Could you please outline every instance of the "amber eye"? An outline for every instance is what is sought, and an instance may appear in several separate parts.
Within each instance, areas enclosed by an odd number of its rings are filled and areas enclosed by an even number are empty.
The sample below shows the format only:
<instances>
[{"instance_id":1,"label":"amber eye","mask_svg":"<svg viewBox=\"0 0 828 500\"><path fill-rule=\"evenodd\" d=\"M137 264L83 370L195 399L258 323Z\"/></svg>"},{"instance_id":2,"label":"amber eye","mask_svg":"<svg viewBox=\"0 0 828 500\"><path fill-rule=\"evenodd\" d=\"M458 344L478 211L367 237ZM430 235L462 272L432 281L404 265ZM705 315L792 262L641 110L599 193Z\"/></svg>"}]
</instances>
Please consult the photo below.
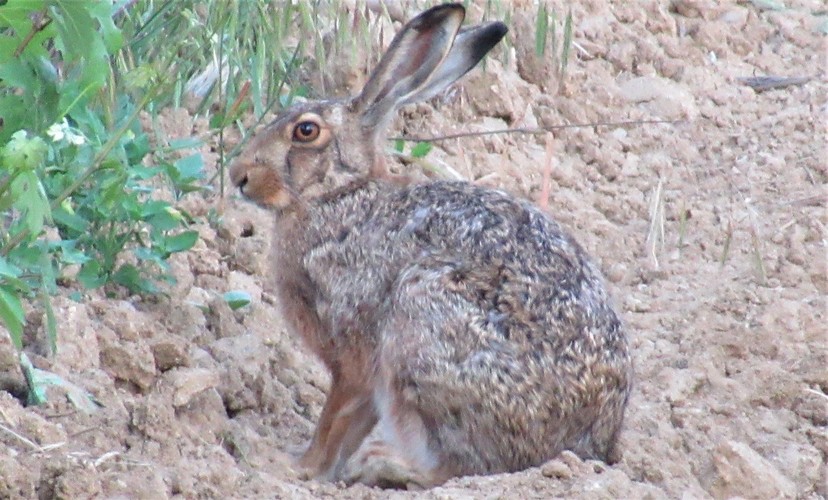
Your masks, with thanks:
<instances>
[{"instance_id":1,"label":"amber eye","mask_svg":"<svg viewBox=\"0 0 828 500\"><path fill-rule=\"evenodd\" d=\"M317 139L320 134L320 127L317 123L310 121L302 121L295 126L293 133L293 139L300 142L311 142Z\"/></svg>"}]
</instances>

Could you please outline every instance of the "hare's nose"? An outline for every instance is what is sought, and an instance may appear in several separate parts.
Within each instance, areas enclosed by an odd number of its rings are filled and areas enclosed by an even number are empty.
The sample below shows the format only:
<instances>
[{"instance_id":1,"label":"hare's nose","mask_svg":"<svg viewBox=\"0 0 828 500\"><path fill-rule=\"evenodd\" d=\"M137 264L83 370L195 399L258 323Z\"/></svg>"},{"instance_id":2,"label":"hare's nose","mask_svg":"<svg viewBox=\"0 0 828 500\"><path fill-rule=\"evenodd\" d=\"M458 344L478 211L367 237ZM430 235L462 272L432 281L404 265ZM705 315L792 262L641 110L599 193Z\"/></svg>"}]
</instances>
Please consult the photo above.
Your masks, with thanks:
<instances>
[{"instance_id":1,"label":"hare's nose","mask_svg":"<svg viewBox=\"0 0 828 500\"><path fill-rule=\"evenodd\" d=\"M243 192L246 185L247 185L248 181L248 177L249 176L245 175L240 178L235 180L235 183L238 188Z\"/></svg>"},{"instance_id":2,"label":"hare's nose","mask_svg":"<svg viewBox=\"0 0 828 500\"><path fill-rule=\"evenodd\" d=\"M234 171L231 169L230 173L230 177L233 184L243 193L245 187L248 183L248 174L245 172Z\"/></svg>"},{"instance_id":3,"label":"hare's nose","mask_svg":"<svg viewBox=\"0 0 828 500\"><path fill-rule=\"evenodd\" d=\"M229 173L229 178L233 185L237 187L243 192L245 187L248 183L249 180L248 169L244 163L239 162L235 162L230 166Z\"/></svg>"}]
</instances>

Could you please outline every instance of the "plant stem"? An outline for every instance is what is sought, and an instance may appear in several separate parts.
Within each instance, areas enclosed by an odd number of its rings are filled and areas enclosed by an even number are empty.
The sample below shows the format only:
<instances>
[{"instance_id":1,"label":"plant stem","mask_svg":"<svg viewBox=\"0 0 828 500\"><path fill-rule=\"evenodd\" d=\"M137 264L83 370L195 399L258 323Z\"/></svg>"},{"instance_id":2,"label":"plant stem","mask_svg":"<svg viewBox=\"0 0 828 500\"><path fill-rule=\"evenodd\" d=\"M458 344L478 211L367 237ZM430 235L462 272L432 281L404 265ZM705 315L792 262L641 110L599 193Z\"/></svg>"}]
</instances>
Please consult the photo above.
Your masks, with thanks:
<instances>
[{"instance_id":1,"label":"plant stem","mask_svg":"<svg viewBox=\"0 0 828 500\"><path fill-rule=\"evenodd\" d=\"M44 9L35 19L29 32L18 47L15 49L14 56L15 58L20 57L23 52L33 39L35 35L45 29L52 21L51 17L47 17L47 13Z\"/></svg>"},{"instance_id":2,"label":"plant stem","mask_svg":"<svg viewBox=\"0 0 828 500\"><path fill-rule=\"evenodd\" d=\"M514 128L475 132L464 132L439 136L428 137L422 136L412 136L390 137L387 140L401 140L413 142L436 142L459 138L483 136L501 134L511 134L515 133L524 134L545 134L557 130L571 128L585 128L589 127L596 128L600 126L615 127L629 126L645 124L673 124L685 122L682 120L635 120L633 121L625 121L611 122L613 121L578 124L574 124L556 125L538 128Z\"/></svg>"},{"instance_id":3,"label":"plant stem","mask_svg":"<svg viewBox=\"0 0 828 500\"><path fill-rule=\"evenodd\" d=\"M3 179L0 183L0 198L8 190L11 184L17 176L21 173L20 168L10 175Z\"/></svg>"}]
</instances>

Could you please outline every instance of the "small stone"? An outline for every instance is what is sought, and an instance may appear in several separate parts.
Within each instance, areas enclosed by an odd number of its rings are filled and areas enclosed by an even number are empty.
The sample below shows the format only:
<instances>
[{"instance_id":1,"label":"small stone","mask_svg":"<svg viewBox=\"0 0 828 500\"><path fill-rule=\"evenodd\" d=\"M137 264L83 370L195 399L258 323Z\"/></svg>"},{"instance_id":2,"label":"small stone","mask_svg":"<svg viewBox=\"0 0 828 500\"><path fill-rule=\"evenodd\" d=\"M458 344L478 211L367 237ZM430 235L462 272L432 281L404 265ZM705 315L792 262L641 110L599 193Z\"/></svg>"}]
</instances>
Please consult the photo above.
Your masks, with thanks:
<instances>
[{"instance_id":1,"label":"small stone","mask_svg":"<svg viewBox=\"0 0 828 500\"><path fill-rule=\"evenodd\" d=\"M737 30L743 29L747 23L749 12L747 8L739 6L735 6L730 8L729 8L719 16L719 20L732 26Z\"/></svg>"},{"instance_id":2,"label":"small stone","mask_svg":"<svg viewBox=\"0 0 828 500\"><path fill-rule=\"evenodd\" d=\"M180 407L189 404L194 397L206 390L219 386L219 376L217 372L208 369L200 368L176 368L167 372L166 377L173 387L173 406Z\"/></svg>"},{"instance_id":3,"label":"small stone","mask_svg":"<svg viewBox=\"0 0 828 500\"><path fill-rule=\"evenodd\" d=\"M236 337L245 333L244 327L236 318L233 312L223 297L214 297L208 302L209 311L207 316L209 327L213 334L218 338Z\"/></svg>"},{"instance_id":4,"label":"small stone","mask_svg":"<svg viewBox=\"0 0 828 500\"><path fill-rule=\"evenodd\" d=\"M268 384L267 375L269 358L268 351L262 344L261 339L257 336L248 334L235 337L222 338L210 344L209 351L222 368L222 382L219 390L226 405L229 409L237 411L257 407Z\"/></svg>"},{"instance_id":5,"label":"small stone","mask_svg":"<svg viewBox=\"0 0 828 500\"><path fill-rule=\"evenodd\" d=\"M97 331L98 327L90 320L89 306L72 301L64 297L54 297L52 305L53 309L60 312L58 331L58 338L59 348L56 355L56 361L68 370L75 372L82 372L91 368L99 368L101 355L100 348L100 335Z\"/></svg>"},{"instance_id":6,"label":"small stone","mask_svg":"<svg viewBox=\"0 0 828 500\"><path fill-rule=\"evenodd\" d=\"M619 283L623 281L627 274L627 266L623 263L618 262L612 265L608 270L606 274L607 279L613 283Z\"/></svg>"},{"instance_id":7,"label":"small stone","mask_svg":"<svg viewBox=\"0 0 828 500\"><path fill-rule=\"evenodd\" d=\"M128 342L117 338L116 334L106 327L101 327L98 332L98 339L101 345L100 354L100 362L104 369L118 379L126 381L134 384L143 391L149 388L155 380L156 370L153 354L146 342L142 340L135 342Z\"/></svg>"},{"instance_id":8,"label":"small stone","mask_svg":"<svg viewBox=\"0 0 828 500\"><path fill-rule=\"evenodd\" d=\"M99 301L94 304L95 309L102 317L103 323L115 332L119 338L125 341L137 341L141 339L150 337L153 333L144 314L137 310L132 303L125 301L115 301L109 302Z\"/></svg>"},{"instance_id":9,"label":"small stone","mask_svg":"<svg viewBox=\"0 0 828 500\"><path fill-rule=\"evenodd\" d=\"M9 333L0 325L0 391L7 391L16 394L20 394L25 393L26 387L26 382L22 373L19 367L19 361L17 348L13 344Z\"/></svg>"},{"instance_id":10,"label":"small stone","mask_svg":"<svg viewBox=\"0 0 828 500\"><path fill-rule=\"evenodd\" d=\"M713 454L713 461L717 476L714 480L710 492L714 497L721 498L740 496L752 498L796 498L797 489L793 481L787 478L770 462L746 444L734 441L727 441L719 445Z\"/></svg>"},{"instance_id":11,"label":"small stone","mask_svg":"<svg viewBox=\"0 0 828 500\"><path fill-rule=\"evenodd\" d=\"M182 339L178 337L166 337L153 341L150 346L155 362L156 367L159 371L164 372L176 367L190 366L190 357L188 351L188 344Z\"/></svg>"},{"instance_id":12,"label":"small stone","mask_svg":"<svg viewBox=\"0 0 828 500\"><path fill-rule=\"evenodd\" d=\"M593 472L597 474L602 474L608 470L607 464L601 461L595 460L591 460L587 462L591 467Z\"/></svg>"},{"instance_id":13,"label":"small stone","mask_svg":"<svg viewBox=\"0 0 828 500\"><path fill-rule=\"evenodd\" d=\"M670 79L652 76L643 76L628 80L618 86L618 94L622 99L634 103L645 103L651 112L666 119L673 119L694 118L699 114L695 102L695 98L686 89Z\"/></svg>"},{"instance_id":14,"label":"small stone","mask_svg":"<svg viewBox=\"0 0 828 500\"><path fill-rule=\"evenodd\" d=\"M558 459L554 459L542 465L541 470L541 474L545 477L556 479L567 479L571 478L573 474L572 471L567 464Z\"/></svg>"},{"instance_id":15,"label":"small stone","mask_svg":"<svg viewBox=\"0 0 828 500\"><path fill-rule=\"evenodd\" d=\"M643 313L651 311L651 304L645 300L632 296L628 296L626 302L626 309L632 312Z\"/></svg>"}]
</instances>

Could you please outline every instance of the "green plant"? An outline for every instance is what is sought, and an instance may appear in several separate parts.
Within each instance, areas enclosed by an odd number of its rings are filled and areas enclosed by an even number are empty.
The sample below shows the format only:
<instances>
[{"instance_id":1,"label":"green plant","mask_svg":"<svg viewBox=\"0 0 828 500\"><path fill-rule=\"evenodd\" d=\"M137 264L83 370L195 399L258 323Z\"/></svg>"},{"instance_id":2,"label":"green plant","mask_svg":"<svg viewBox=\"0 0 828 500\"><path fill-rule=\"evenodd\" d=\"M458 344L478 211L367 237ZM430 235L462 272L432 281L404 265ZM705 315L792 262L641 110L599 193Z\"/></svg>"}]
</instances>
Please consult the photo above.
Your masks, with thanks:
<instances>
[{"instance_id":1,"label":"green plant","mask_svg":"<svg viewBox=\"0 0 828 500\"><path fill-rule=\"evenodd\" d=\"M558 81L562 80L566 73L572 45L573 29L571 12L569 12L563 22L563 32L559 39L557 32L560 21L555 10L549 11L545 3L541 2L538 6L538 11L536 16L535 37L535 52L537 57L543 57L549 50L554 63L553 70Z\"/></svg>"},{"instance_id":2,"label":"green plant","mask_svg":"<svg viewBox=\"0 0 828 500\"><path fill-rule=\"evenodd\" d=\"M150 140L136 119L170 83L163 78L165 60L142 66L117 65L125 50L122 30L115 22L128 2L80 2L64 0L7 0L0 8L0 215L0 318L9 330L16 345L21 348L23 313L21 299L38 296L46 312L49 335L55 349L55 323L48 299L64 270L77 265L77 280L87 288L121 285L133 293L155 293L157 279L168 279L165 261L170 254L190 248L196 242L197 232L185 229L189 218L171 204L153 197L155 188L166 183L179 193L189 192L200 175L200 156L146 167L142 162L150 151Z\"/></svg>"}]
</instances>

